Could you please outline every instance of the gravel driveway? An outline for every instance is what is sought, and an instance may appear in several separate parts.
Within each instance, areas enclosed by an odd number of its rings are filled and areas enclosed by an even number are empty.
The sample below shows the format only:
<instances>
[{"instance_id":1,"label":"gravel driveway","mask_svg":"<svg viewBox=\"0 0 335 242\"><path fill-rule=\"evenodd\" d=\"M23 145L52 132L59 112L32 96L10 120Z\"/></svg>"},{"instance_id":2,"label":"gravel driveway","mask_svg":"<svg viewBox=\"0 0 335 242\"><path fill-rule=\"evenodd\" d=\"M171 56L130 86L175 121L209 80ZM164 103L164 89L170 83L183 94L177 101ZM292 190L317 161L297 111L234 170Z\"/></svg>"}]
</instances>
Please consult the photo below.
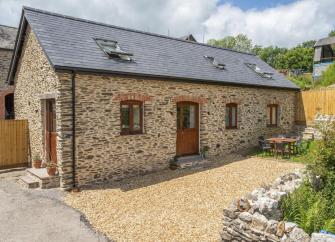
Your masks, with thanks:
<instances>
[{"instance_id":1,"label":"gravel driveway","mask_svg":"<svg viewBox=\"0 0 335 242\"><path fill-rule=\"evenodd\" d=\"M219 163L214 167L172 171L168 170L140 177L130 179L114 184L110 187L99 187L66 196L66 203L78 209L84 213L95 228L108 235L112 239L118 241L219 241L222 225L221 221L223 208L228 205L234 199L262 185L268 184L279 176L302 166L301 164L255 158L248 158L224 165Z\"/></svg>"},{"instance_id":2,"label":"gravel driveway","mask_svg":"<svg viewBox=\"0 0 335 242\"><path fill-rule=\"evenodd\" d=\"M0 241L3 242L83 242L99 242L108 241L105 237L92 231L88 225L81 221L81 214L73 209L65 205L62 201L63 194L58 189L42 190L33 190L21 188L17 182L18 176L23 174L23 170L6 173L0 173Z\"/></svg>"}]
</instances>

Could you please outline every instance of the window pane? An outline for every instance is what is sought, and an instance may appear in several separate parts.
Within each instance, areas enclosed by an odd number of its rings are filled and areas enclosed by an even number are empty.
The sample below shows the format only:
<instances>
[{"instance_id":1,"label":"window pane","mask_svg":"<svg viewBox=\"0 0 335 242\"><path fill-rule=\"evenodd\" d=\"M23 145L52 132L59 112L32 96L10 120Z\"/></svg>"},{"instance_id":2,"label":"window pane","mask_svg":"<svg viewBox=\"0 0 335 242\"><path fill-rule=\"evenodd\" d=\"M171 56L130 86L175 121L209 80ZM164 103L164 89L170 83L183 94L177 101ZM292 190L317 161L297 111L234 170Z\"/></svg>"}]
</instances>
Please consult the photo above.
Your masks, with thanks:
<instances>
[{"instance_id":1,"label":"window pane","mask_svg":"<svg viewBox=\"0 0 335 242\"><path fill-rule=\"evenodd\" d=\"M229 118L230 108L228 107L226 107L226 114L225 118L226 126L229 126Z\"/></svg>"},{"instance_id":2,"label":"window pane","mask_svg":"<svg viewBox=\"0 0 335 242\"><path fill-rule=\"evenodd\" d=\"M180 125L180 121L181 109L178 105L177 110L177 128L180 129L181 128Z\"/></svg>"},{"instance_id":3,"label":"window pane","mask_svg":"<svg viewBox=\"0 0 335 242\"><path fill-rule=\"evenodd\" d=\"M193 105L184 105L182 111L183 109L183 128L195 128L195 106Z\"/></svg>"},{"instance_id":4,"label":"window pane","mask_svg":"<svg viewBox=\"0 0 335 242\"><path fill-rule=\"evenodd\" d=\"M133 129L135 130L139 130L141 129L140 122L140 105L133 105L133 126L134 124Z\"/></svg>"},{"instance_id":5,"label":"window pane","mask_svg":"<svg viewBox=\"0 0 335 242\"><path fill-rule=\"evenodd\" d=\"M231 126L235 127L236 125L237 127L236 122L236 107L232 107L231 109L232 121Z\"/></svg>"},{"instance_id":6,"label":"window pane","mask_svg":"<svg viewBox=\"0 0 335 242\"><path fill-rule=\"evenodd\" d=\"M267 108L267 124L270 124L271 111L271 107L269 105Z\"/></svg>"},{"instance_id":7,"label":"window pane","mask_svg":"<svg viewBox=\"0 0 335 242\"><path fill-rule=\"evenodd\" d=\"M195 114L195 107L196 106L192 105L190 107L190 124L189 128L195 128L195 117L196 119Z\"/></svg>"},{"instance_id":8,"label":"window pane","mask_svg":"<svg viewBox=\"0 0 335 242\"><path fill-rule=\"evenodd\" d=\"M190 113L189 106L184 105L182 111L183 109L183 121L182 119L183 128L189 128L190 123L189 118L190 118L189 115Z\"/></svg>"},{"instance_id":9,"label":"window pane","mask_svg":"<svg viewBox=\"0 0 335 242\"><path fill-rule=\"evenodd\" d=\"M276 111L277 107L272 107L272 124L276 124L277 122Z\"/></svg>"},{"instance_id":10,"label":"window pane","mask_svg":"<svg viewBox=\"0 0 335 242\"><path fill-rule=\"evenodd\" d=\"M130 125L130 118L129 120L130 112L129 105L121 105L121 128L124 129L129 129Z\"/></svg>"}]
</instances>

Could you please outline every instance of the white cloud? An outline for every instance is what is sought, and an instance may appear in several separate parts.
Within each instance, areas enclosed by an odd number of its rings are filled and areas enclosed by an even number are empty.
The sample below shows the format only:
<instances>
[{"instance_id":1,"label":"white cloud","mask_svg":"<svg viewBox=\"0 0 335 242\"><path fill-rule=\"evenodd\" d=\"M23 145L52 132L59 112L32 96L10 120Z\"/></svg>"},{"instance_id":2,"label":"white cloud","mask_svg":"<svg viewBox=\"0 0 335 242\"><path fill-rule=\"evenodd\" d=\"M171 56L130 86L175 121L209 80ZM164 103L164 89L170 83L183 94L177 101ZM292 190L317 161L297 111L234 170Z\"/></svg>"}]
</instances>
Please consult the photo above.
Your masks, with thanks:
<instances>
[{"instance_id":1,"label":"white cloud","mask_svg":"<svg viewBox=\"0 0 335 242\"><path fill-rule=\"evenodd\" d=\"M181 36L192 32L200 41L205 31L205 38L220 38L241 33L247 34L255 44L287 46L292 46L305 40L316 39L326 36L330 30L335 28L335 19L334 0L301 0L291 4L260 10L255 9L244 11L237 7L230 4L219 5L217 0L100 0L59 0L55 1L37 0L0 0L0 24L18 25L19 18L22 6L24 5L64 14L112 24L127 27L163 34L167 34L169 30L171 36Z\"/></svg>"},{"instance_id":2,"label":"white cloud","mask_svg":"<svg viewBox=\"0 0 335 242\"><path fill-rule=\"evenodd\" d=\"M235 35L240 33L244 33L252 39L254 43L266 45L293 46L304 41L312 39L317 39L326 36L335 25L335 17L334 0L301 0L288 5L280 6L263 10L254 10L243 11L239 8L228 4L221 5L216 10L204 23L207 29L208 34L207 38L218 38L229 35Z\"/></svg>"},{"instance_id":3,"label":"white cloud","mask_svg":"<svg viewBox=\"0 0 335 242\"><path fill-rule=\"evenodd\" d=\"M0 23L10 25L18 25L19 18L21 11L23 5L73 16L121 26L128 27L167 35L169 29L170 34L174 36L182 36L188 33L196 33L205 19L209 18L211 13L216 9L216 0L150 0L102 0L59 0L55 1L37 0L0 0L0 7L1 11L0 18Z\"/></svg>"}]
</instances>

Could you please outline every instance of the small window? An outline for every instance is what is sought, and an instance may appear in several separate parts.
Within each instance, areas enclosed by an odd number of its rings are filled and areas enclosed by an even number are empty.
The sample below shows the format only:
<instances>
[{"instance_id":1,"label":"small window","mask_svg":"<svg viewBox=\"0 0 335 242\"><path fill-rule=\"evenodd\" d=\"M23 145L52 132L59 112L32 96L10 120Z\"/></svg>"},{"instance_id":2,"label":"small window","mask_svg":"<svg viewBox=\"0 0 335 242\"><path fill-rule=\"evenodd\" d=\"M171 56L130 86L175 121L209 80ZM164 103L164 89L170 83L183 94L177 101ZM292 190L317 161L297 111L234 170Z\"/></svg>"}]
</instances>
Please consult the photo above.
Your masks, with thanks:
<instances>
[{"instance_id":1,"label":"small window","mask_svg":"<svg viewBox=\"0 0 335 242\"><path fill-rule=\"evenodd\" d=\"M278 125L278 105L276 104L271 104L267 106L267 126L272 127L277 127Z\"/></svg>"},{"instance_id":2,"label":"small window","mask_svg":"<svg viewBox=\"0 0 335 242\"><path fill-rule=\"evenodd\" d=\"M264 78L271 79L272 79L272 77L273 73L265 72L259 67L255 64L250 63L246 63L246 65L262 77Z\"/></svg>"},{"instance_id":3,"label":"small window","mask_svg":"<svg viewBox=\"0 0 335 242\"><path fill-rule=\"evenodd\" d=\"M121 104L121 134L139 134L143 133L142 126L143 128L142 119L143 121L142 113L143 107L143 103L139 101L122 101Z\"/></svg>"},{"instance_id":4,"label":"small window","mask_svg":"<svg viewBox=\"0 0 335 242\"><path fill-rule=\"evenodd\" d=\"M131 56L134 54L126 52L122 50L117 41L111 40L99 39L95 39L95 40L97 44L101 49L107 55L111 58L115 58L127 61L131 61L132 60Z\"/></svg>"},{"instance_id":5,"label":"small window","mask_svg":"<svg viewBox=\"0 0 335 242\"><path fill-rule=\"evenodd\" d=\"M233 103L230 103L226 105L226 129L237 129L237 104Z\"/></svg>"},{"instance_id":6,"label":"small window","mask_svg":"<svg viewBox=\"0 0 335 242\"><path fill-rule=\"evenodd\" d=\"M225 64L219 62L217 58L210 56L206 56L208 55L204 56L204 58L205 58L211 62L214 66L215 67L219 69L224 70L225 68Z\"/></svg>"}]
</instances>

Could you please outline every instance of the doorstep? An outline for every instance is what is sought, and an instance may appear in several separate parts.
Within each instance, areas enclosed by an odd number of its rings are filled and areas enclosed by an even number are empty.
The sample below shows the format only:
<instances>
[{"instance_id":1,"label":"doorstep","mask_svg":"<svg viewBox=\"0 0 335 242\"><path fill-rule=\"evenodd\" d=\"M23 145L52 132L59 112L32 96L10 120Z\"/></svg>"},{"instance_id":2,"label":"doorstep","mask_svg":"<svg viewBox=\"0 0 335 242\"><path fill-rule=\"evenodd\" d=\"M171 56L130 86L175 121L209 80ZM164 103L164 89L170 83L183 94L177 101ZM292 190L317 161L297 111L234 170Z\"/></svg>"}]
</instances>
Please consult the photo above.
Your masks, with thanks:
<instances>
[{"instance_id":1,"label":"doorstep","mask_svg":"<svg viewBox=\"0 0 335 242\"><path fill-rule=\"evenodd\" d=\"M190 156L185 156L179 157L177 158L177 162L176 162L178 167L182 169L191 167L195 167L204 165L208 161L205 159L203 159L203 157L199 155L188 155Z\"/></svg>"},{"instance_id":2,"label":"doorstep","mask_svg":"<svg viewBox=\"0 0 335 242\"><path fill-rule=\"evenodd\" d=\"M56 188L60 186L60 178L58 175L54 176L49 176L47 172L46 168L38 168L40 169L32 168L28 168L26 171L27 175L25 176L28 176L37 181L38 181L39 185L39 187L43 189Z\"/></svg>"}]
</instances>

